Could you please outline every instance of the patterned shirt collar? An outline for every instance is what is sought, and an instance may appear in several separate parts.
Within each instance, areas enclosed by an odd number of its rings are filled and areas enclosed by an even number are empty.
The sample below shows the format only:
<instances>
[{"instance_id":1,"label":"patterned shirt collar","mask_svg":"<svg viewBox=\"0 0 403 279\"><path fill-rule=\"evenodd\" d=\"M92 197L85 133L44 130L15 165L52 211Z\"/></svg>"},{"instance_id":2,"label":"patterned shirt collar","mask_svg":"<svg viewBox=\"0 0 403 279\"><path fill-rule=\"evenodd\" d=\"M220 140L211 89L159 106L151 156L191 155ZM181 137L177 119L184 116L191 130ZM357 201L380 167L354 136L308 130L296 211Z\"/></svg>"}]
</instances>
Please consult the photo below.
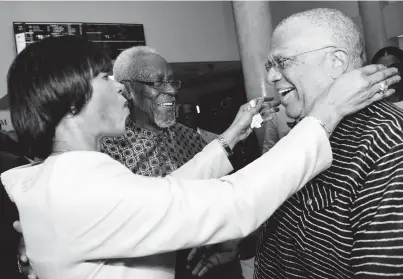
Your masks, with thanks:
<instances>
[{"instance_id":1,"label":"patterned shirt collar","mask_svg":"<svg viewBox=\"0 0 403 279\"><path fill-rule=\"evenodd\" d=\"M157 131L149 130L138 125L137 125L128 117L127 121L126 122L126 133L129 137L133 135L130 132L135 131L138 138L141 139L149 139L147 140L159 138L169 137L171 138L175 136L175 133L171 127L170 128L162 129L162 133L161 131Z\"/></svg>"},{"instance_id":2,"label":"patterned shirt collar","mask_svg":"<svg viewBox=\"0 0 403 279\"><path fill-rule=\"evenodd\" d=\"M149 176L163 176L167 175L181 166L204 148L205 143L196 131L187 127L177 123L159 133L142 128L135 124L132 120L128 119L126 123L126 130L123 136L116 138L104 138L102 142L102 151L123 164L134 173Z\"/></svg>"}]
</instances>

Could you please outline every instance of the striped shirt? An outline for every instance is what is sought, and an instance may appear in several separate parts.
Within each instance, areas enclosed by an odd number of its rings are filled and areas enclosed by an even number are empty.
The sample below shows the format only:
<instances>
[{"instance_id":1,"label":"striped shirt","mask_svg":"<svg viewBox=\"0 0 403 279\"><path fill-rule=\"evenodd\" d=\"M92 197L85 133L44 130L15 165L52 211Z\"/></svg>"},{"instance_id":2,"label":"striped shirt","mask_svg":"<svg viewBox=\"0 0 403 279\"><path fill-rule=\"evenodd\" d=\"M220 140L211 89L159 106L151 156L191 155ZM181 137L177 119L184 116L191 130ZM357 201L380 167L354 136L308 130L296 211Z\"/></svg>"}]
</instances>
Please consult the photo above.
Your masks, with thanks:
<instances>
[{"instance_id":1,"label":"striped shirt","mask_svg":"<svg viewBox=\"0 0 403 279\"><path fill-rule=\"evenodd\" d=\"M335 130L330 140L334 158L332 166L309 182L306 186L284 203L260 229L255 266L254 279L273 278L322 278L326 279L341 278L403 278L403 111L388 103L378 102L351 116L345 118Z\"/></svg>"}]
</instances>

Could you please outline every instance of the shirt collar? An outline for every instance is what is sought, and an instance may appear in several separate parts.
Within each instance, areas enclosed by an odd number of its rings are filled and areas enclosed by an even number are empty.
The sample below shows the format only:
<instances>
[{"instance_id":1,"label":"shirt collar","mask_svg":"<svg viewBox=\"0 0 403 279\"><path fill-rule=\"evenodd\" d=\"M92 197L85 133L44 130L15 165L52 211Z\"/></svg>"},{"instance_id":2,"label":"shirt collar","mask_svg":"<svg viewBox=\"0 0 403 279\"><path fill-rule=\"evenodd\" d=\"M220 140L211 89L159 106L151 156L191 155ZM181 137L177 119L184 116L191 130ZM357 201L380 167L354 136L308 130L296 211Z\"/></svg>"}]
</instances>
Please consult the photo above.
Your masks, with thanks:
<instances>
[{"instance_id":1,"label":"shirt collar","mask_svg":"<svg viewBox=\"0 0 403 279\"><path fill-rule=\"evenodd\" d=\"M137 125L128 117L127 121L126 122L126 131L133 131L136 133L137 137L145 139L153 139L158 138L163 136L167 136L172 137L173 133L170 128L163 129L162 133L151 130L146 129Z\"/></svg>"}]
</instances>

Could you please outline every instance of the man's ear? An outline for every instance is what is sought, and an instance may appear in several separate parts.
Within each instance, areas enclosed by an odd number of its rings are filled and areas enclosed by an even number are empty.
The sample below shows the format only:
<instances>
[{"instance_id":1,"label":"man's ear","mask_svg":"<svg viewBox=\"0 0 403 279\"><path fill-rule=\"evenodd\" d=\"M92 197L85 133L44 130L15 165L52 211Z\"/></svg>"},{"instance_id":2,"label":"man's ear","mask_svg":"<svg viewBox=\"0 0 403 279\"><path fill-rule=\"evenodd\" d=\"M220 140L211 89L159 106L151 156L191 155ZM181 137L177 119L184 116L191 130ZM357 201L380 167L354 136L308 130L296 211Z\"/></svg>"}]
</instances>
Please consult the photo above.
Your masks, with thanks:
<instances>
[{"instance_id":1,"label":"man's ear","mask_svg":"<svg viewBox=\"0 0 403 279\"><path fill-rule=\"evenodd\" d=\"M333 54L333 67L330 73L329 74L333 79L337 79L339 76L343 74L348 70L350 62L350 58L348 54L345 50L341 49L336 49L336 50Z\"/></svg>"}]
</instances>

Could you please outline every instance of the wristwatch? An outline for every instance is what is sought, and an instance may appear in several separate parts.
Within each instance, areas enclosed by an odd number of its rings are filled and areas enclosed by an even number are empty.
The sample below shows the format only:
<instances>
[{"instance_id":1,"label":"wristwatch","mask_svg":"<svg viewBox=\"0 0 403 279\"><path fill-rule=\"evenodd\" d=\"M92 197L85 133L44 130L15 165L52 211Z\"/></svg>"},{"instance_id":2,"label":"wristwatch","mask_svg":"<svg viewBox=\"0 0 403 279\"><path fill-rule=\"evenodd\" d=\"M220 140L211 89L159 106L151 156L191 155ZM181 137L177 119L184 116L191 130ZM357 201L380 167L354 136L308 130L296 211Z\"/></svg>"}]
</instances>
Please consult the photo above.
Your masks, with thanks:
<instances>
[{"instance_id":1,"label":"wristwatch","mask_svg":"<svg viewBox=\"0 0 403 279\"><path fill-rule=\"evenodd\" d=\"M218 138L223 147L227 154L229 156L233 155L233 151L229 146L227 142L225 140L222 135L218 135L220 136Z\"/></svg>"}]
</instances>

